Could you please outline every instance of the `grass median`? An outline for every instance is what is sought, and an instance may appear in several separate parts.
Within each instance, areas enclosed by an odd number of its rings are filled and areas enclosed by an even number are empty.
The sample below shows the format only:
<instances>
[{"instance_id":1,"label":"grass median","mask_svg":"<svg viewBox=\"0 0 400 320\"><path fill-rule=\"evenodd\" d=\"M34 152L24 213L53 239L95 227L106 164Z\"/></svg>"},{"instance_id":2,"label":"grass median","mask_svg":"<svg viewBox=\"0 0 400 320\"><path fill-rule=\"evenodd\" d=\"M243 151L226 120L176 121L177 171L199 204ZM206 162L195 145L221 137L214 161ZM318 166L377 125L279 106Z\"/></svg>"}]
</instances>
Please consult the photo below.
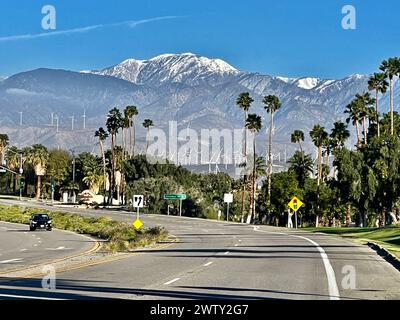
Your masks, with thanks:
<instances>
[{"instance_id":1,"label":"grass median","mask_svg":"<svg viewBox=\"0 0 400 320\"><path fill-rule=\"evenodd\" d=\"M107 241L105 245L106 250L113 252L126 252L141 247L149 246L163 240L168 236L168 232L163 227L158 227L143 229L138 231L128 224L123 222L115 221L106 217L84 217L80 215L58 212L50 212L46 210L38 209L23 208L16 206L0 206L0 221L24 224L29 224L29 220L32 213L40 212L49 214L52 220L54 228L71 231L81 234L89 235Z\"/></svg>"},{"instance_id":2,"label":"grass median","mask_svg":"<svg viewBox=\"0 0 400 320\"><path fill-rule=\"evenodd\" d=\"M348 238L352 239L359 243L365 244L369 242L372 242L380 245L386 249L398 258L400 259L400 226L392 226L394 227L380 228L382 229L376 228L306 228L305 230L313 232L320 232L330 234L336 234Z\"/></svg>"}]
</instances>

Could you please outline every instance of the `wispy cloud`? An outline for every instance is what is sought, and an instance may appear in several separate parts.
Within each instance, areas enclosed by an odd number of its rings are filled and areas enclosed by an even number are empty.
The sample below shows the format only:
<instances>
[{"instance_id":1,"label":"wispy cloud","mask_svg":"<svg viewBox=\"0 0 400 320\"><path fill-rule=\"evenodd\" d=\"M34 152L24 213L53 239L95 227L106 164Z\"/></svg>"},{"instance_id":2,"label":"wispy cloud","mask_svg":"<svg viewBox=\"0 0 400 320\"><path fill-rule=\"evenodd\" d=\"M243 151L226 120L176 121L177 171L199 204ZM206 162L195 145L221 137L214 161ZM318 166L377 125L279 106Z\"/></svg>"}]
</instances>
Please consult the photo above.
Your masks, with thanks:
<instances>
[{"instance_id":1,"label":"wispy cloud","mask_svg":"<svg viewBox=\"0 0 400 320\"><path fill-rule=\"evenodd\" d=\"M56 31L52 31L34 34L14 35L0 37L0 42L12 41L27 40L40 38L51 37L62 35L68 35L78 33L83 33L103 28L110 27L126 26L127 27L134 28L139 25L164 20L168 20L180 18L180 16L161 16L163 17L158 17L147 19L139 20L135 21L135 20L126 21L110 24L101 24L82 27L64 30Z\"/></svg>"}]
</instances>

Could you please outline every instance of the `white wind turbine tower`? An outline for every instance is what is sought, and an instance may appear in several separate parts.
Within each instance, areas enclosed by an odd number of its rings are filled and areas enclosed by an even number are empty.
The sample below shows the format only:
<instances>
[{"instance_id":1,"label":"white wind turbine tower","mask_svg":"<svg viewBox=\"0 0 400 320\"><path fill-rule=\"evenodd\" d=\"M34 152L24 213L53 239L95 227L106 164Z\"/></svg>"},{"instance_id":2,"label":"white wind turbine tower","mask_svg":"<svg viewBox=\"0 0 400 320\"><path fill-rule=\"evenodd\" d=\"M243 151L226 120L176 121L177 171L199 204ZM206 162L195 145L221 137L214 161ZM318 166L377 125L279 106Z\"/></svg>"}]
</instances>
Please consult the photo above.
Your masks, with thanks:
<instances>
[{"instance_id":1,"label":"white wind turbine tower","mask_svg":"<svg viewBox=\"0 0 400 320\"><path fill-rule=\"evenodd\" d=\"M23 124L23 111L19 111L21 112L18 112L20 116L20 120L19 123L21 127Z\"/></svg>"},{"instance_id":2,"label":"white wind turbine tower","mask_svg":"<svg viewBox=\"0 0 400 320\"><path fill-rule=\"evenodd\" d=\"M56 115L54 115L54 119L56 122L56 133L59 133L59 117L56 113Z\"/></svg>"},{"instance_id":3,"label":"white wind turbine tower","mask_svg":"<svg viewBox=\"0 0 400 320\"><path fill-rule=\"evenodd\" d=\"M86 127L86 109L84 109L84 112L82 117L83 119L83 128L85 131Z\"/></svg>"},{"instance_id":4,"label":"white wind turbine tower","mask_svg":"<svg viewBox=\"0 0 400 320\"><path fill-rule=\"evenodd\" d=\"M51 126L54 126L54 112L51 112Z\"/></svg>"},{"instance_id":5,"label":"white wind turbine tower","mask_svg":"<svg viewBox=\"0 0 400 320\"><path fill-rule=\"evenodd\" d=\"M75 118L74 113L73 115L68 118L71 118L71 131L74 131L74 126Z\"/></svg>"}]
</instances>

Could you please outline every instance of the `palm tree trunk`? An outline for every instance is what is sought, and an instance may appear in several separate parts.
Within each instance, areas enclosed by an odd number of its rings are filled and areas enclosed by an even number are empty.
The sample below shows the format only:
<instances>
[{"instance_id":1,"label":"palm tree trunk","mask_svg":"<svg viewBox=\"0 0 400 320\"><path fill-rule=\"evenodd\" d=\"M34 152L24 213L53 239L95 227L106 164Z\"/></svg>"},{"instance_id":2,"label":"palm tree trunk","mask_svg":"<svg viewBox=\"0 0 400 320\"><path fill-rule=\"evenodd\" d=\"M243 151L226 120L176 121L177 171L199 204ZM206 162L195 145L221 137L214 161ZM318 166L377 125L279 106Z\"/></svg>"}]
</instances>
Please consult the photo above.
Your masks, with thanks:
<instances>
[{"instance_id":1,"label":"palm tree trunk","mask_svg":"<svg viewBox=\"0 0 400 320\"><path fill-rule=\"evenodd\" d=\"M129 157L132 157L132 119L129 119Z\"/></svg>"},{"instance_id":2,"label":"palm tree trunk","mask_svg":"<svg viewBox=\"0 0 400 320\"><path fill-rule=\"evenodd\" d=\"M149 144L149 128L147 129L146 138L146 155L147 155Z\"/></svg>"},{"instance_id":3,"label":"palm tree trunk","mask_svg":"<svg viewBox=\"0 0 400 320\"><path fill-rule=\"evenodd\" d=\"M111 145L112 149L112 174L110 184L110 190L109 194L110 194L108 202L112 204L113 196L114 196L115 180L115 142L116 136L114 132L111 136L112 137L112 141Z\"/></svg>"},{"instance_id":4,"label":"palm tree trunk","mask_svg":"<svg viewBox=\"0 0 400 320\"><path fill-rule=\"evenodd\" d=\"M346 227L350 227L351 219L351 204L348 204L348 205L346 209Z\"/></svg>"},{"instance_id":5,"label":"palm tree trunk","mask_svg":"<svg viewBox=\"0 0 400 320\"><path fill-rule=\"evenodd\" d=\"M252 202L253 200L252 209L252 216L255 220L256 218L255 206L256 204L256 165L256 138L254 135L253 144L253 171L252 190L252 198L253 196Z\"/></svg>"},{"instance_id":6,"label":"palm tree trunk","mask_svg":"<svg viewBox=\"0 0 400 320\"><path fill-rule=\"evenodd\" d=\"M322 146L319 146L318 148L317 167L317 204L316 223L316 228L320 227L319 226L319 210L320 206L319 201L320 193L319 195L320 190L320 186L322 175Z\"/></svg>"},{"instance_id":7,"label":"palm tree trunk","mask_svg":"<svg viewBox=\"0 0 400 320\"><path fill-rule=\"evenodd\" d=\"M36 199L40 199L41 191L41 177L39 174L37 177L36 195Z\"/></svg>"},{"instance_id":8,"label":"palm tree trunk","mask_svg":"<svg viewBox=\"0 0 400 320\"><path fill-rule=\"evenodd\" d=\"M107 185L106 166L106 162L104 148L103 143L100 139L100 146L102 155L103 165L103 180L104 178L103 185L103 189L104 187L103 194L103 206L105 206L106 202L106 191Z\"/></svg>"},{"instance_id":9,"label":"palm tree trunk","mask_svg":"<svg viewBox=\"0 0 400 320\"><path fill-rule=\"evenodd\" d=\"M377 128L377 132L379 138L380 136L380 130L379 109L379 92L380 91L376 90L376 114Z\"/></svg>"},{"instance_id":10,"label":"palm tree trunk","mask_svg":"<svg viewBox=\"0 0 400 320\"><path fill-rule=\"evenodd\" d=\"M136 139L136 131L135 122L134 118L132 122L133 126L133 147L132 154L134 158L135 155Z\"/></svg>"},{"instance_id":11,"label":"palm tree trunk","mask_svg":"<svg viewBox=\"0 0 400 320\"><path fill-rule=\"evenodd\" d=\"M391 123L391 135L394 135L394 107L393 90L393 80L394 79L390 78L390 105Z\"/></svg>"},{"instance_id":12,"label":"palm tree trunk","mask_svg":"<svg viewBox=\"0 0 400 320\"><path fill-rule=\"evenodd\" d=\"M247 159L247 130L246 126L247 116L247 112L245 112L245 118L244 125L245 123L244 130L244 147L243 152L244 162L246 165L245 169L244 167L243 182L242 202L241 213L241 220L242 224L244 221L245 211L246 191L246 185L247 179L246 179Z\"/></svg>"},{"instance_id":13,"label":"palm tree trunk","mask_svg":"<svg viewBox=\"0 0 400 320\"><path fill-rule=\"evenodd\" d=\"M272 179L272 174L273 170L272 161L272 144L273 124L273 112L270 112L270 119L269 138L269 143L268 162L268 197L267 201L268 207L268 213L270 216L271 210L271 199Z\"/></svg>"},{"instance_id":14,"label":"palm tree trunk","mask_svg":"<svg viewBox=\"0 0 400 320\"><path fill-rule=\"evenodd\" d=\"M363 129L364 140L364 144L366 145L368 144L367 137L366 119L366 117L363 117L362 123Z\"/></svg>"},{"instance_id":15,"label":"palm tree trunk","mask_svg":"<svg viewBox=\"0 0 400 320\"><path fill-rule=\"evenodd\" d=\"M359 129L359 124L357 120L355 123L355 124L357 139L357 146L360 147L361 143L361 141Z\"/></svg>"}]
</instances>

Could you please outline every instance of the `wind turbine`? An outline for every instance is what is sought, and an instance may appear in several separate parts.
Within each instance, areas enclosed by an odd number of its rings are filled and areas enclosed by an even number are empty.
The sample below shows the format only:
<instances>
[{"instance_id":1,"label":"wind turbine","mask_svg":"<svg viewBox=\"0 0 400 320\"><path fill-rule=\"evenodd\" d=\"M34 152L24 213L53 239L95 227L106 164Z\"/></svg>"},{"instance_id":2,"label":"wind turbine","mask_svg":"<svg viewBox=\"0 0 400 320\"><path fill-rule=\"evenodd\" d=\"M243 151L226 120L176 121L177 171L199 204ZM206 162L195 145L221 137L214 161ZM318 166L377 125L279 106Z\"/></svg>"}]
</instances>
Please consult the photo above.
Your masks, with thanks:
<instances>
[{"instance_id":1,"label":"wind turbine","mask_svg":"<svg viewBox=\"0 0 400 320\"><path fill-rule=\"evenodd\" d=\"M84 109L84 112L82 117L83 119L83 128L85 131L86 127L86 109Z\"/></svg>"},{"instance_id":2,"label":"wind turbine","mask_svg":"<svg viewBox=\"0 0 400 320\"><path fill-rule=\"evenodd\" d=\"M74 126L75 118L74 113L73 115L68 118L71 118L71 131L74 131Z\"/></svg>"},{"instance_id":3,"label":"wind turbine","mask_svg":"<svg viewBox=\"0 0 400 320\"><path fill-rule=\"evenodd\" d=\"M21 127L23 124L23 111L21 111L19 112L20 116L20 123L19 121Z\"/></svg>"}]
</instances>

